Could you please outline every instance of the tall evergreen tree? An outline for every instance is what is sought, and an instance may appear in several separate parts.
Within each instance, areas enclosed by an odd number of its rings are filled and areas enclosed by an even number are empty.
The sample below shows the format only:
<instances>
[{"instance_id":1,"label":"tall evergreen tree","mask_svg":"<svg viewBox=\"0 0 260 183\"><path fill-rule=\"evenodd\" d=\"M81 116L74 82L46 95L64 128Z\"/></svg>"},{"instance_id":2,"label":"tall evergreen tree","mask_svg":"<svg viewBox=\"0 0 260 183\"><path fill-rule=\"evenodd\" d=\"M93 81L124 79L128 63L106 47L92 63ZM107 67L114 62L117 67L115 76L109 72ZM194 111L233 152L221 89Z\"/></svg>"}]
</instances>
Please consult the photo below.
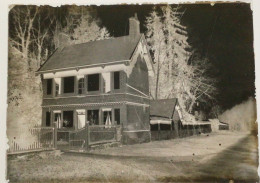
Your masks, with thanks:
<instances>
[{"instance_id":1,"label":"tall evergreen tree","mask_svg":"<svg viewBox=\"0 0 260 183\"><path fill-rule=\"evenodd\" d=\"M192 49L188 42L188 37L187 28L181 24L181 19L184 12L179 10L181 8L174 8L169 5L163 6L157 11L160 11L160 17L155 9L154 9L147 19L146 24L147 30L146 35L148 43L151 46L155 62L155 68L157 68L155 77L151 83L151 88L155 87L155 98L178 98L180 104L183 110L184 116L189 120L195 120L189 113L191 113L193 108L196 103L205 100L212 99L215 89L213 80L206 75L208 68L207 59L196 56L194 49Z\"/></svg>"},{"instance_id":2,"label":"tall evergreen tree","mask_svg":"<svg viewBox=\"0 0 260 183\"><path fill-rule=\"evenodd\" d=\"M147 31L146 33L147 41L151 49L155 64L154 66L155 70L155 77L151 79L150 84L151 82L151 84L150 88L152 97L156 99L160 98L161 78L160 78L162 74L161 73L166 56L166 45L165 38L163 30L164 25L161 18L156 11L155 7L153 10L147 18L146 21L146 25Z\"/></svg>"}]
</instances>

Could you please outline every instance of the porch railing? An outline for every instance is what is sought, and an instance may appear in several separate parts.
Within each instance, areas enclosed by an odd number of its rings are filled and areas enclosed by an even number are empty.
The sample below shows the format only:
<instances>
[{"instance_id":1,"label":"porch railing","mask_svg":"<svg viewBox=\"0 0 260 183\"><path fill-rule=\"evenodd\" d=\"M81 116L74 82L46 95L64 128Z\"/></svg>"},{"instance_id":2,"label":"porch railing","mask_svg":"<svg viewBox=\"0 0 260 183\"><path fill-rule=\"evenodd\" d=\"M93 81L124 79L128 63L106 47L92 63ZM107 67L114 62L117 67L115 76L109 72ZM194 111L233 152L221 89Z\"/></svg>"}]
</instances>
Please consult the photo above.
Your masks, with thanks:
<instances>
[{"instance_id":1,"label":"porch railing","mask_svg":"<svg viewBox=\"0 0 260 183\"><path fill-rule=\"evenodd\" d=\"M119 142L121 141L122 129L121 125L109 125L111 126L103 125L90 125L86 124L86 126L80 130L74 131L69 132L69 143L70 149L80 148L83 149L89 149L92 145L108 143L115 142Z\"/></svg>"},{"instance_id":2,"label":"porch railing","mask_svg":"<svg viewBox=\"0 0 260 183\"><path fill-rule=\"evenodd\" d=\"M118 131L122 130L120 129L121 126L113 125L108 126L106 125L95 125L93 126L89 126L89 145L99 144L102 143L114 142L119 141L119 135Z\"/></svg>"}]
</instances>

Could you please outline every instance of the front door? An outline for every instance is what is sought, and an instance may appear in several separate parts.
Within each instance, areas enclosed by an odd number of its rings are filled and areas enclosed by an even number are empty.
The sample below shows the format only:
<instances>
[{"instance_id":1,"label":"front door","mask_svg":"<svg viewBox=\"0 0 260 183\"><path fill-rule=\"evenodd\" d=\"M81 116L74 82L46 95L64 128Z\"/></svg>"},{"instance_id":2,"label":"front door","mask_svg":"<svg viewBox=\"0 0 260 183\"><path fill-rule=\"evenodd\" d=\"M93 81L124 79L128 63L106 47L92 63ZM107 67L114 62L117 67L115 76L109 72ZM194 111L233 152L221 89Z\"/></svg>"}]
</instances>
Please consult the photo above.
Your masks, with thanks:
<instances>
[{"instance_id":1,"label":"front door","mask_svg":"<svg viewBox=\"0 0 260 183\"><path fill-rule=\"evenodd\" d=\"M103 117L102 121L102 125L109 126L113 125L112 124L112 109L110 108L105 108L107 109L102 109Z\"/></svg>"},{"instance_id":2,"label":"front door","mask_svg":"<svg viewBox=\"0 0 260 183\"><path fill-rule=\"evenodd\" d=\"M61 111L54 111L54 123L58 124L57 125L57 127L59 130L62 126L61 121Z\"/></svg>"}]
</instances>

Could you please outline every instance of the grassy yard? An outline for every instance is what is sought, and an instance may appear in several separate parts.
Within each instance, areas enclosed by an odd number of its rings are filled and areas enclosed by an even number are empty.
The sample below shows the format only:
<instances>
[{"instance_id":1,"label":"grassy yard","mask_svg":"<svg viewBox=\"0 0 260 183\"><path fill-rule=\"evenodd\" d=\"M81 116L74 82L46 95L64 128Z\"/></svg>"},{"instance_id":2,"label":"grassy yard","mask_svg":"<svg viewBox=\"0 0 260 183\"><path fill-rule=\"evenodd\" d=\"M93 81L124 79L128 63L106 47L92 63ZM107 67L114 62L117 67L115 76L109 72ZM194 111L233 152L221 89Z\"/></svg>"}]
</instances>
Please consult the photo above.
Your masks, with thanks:
<instances>
[{"instance_id":1,"label":"grassy yard","mask_svg":"<svg viewBox=\"0 0 260 183\"><path fill-rule=\"evenodd\" d=\"M61 155L50 152L45 152L18 157L8 157L8 177L11 182L220 182L232 180L236 182L254 182L258 181L257 170L258 164L257 137L247 134L226 132L189 137L182 139L159 141L149 143L118 147L92 151L88 154L66 153Z\"/></svg>"}]
</instances>

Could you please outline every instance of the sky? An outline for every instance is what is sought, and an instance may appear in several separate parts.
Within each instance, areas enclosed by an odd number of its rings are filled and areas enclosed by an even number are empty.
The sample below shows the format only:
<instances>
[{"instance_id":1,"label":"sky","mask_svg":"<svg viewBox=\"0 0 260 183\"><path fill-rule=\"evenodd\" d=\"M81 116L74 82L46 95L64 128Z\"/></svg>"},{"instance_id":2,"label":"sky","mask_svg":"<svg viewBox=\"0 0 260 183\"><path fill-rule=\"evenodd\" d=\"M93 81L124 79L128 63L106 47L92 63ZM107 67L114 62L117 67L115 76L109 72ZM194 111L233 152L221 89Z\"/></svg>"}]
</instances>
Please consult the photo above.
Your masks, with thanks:
<instances>
[{"instance_id":1,"label":"sky","mask_svg":"<svg viewBox=\"0 0 260 183\"><path fill-rule=\"evenodd\" d=\"M253 31L252 12L249 4L243 3L227 3L223 4L216 4L212 6L209 4L191 4L181 5L182 10L185 12L182 18L182 24L186 26L189 36L188 40L194 49L196 49L204 56L208 57L213 67L211 73L214 77L218 79L217 85L218 91L216 98L215 104L219 104L224 109L228 109L248 99L255 96L255 83L253 41ZM128 18L137 12L140 22L141 32L145 33L145 19L149 14L152 9L153 5L129 5L121 6L101 6L97 8L97 16L101 19L102 25L108 29L112 36L123 36L128 34Z\"/></svg>"}]
</instances>

